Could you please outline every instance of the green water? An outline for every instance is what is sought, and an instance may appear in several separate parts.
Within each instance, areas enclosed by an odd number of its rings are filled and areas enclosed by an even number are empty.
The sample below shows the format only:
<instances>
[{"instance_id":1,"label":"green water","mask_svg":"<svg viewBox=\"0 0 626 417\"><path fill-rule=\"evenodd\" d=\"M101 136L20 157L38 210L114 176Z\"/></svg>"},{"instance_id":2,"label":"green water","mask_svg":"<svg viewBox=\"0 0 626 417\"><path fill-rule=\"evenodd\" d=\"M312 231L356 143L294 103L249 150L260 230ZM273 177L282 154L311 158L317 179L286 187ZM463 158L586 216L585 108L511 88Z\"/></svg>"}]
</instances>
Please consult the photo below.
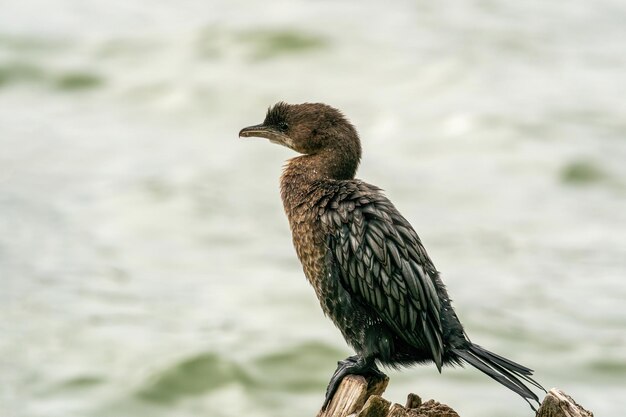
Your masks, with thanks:
<instances>
[{"instance_id":1,"label":"green water","mask_svg":"<svg viewBox=\"0 0 626 417\"><path fill-rule=\"evenodd\" d=\"M277 190L282 163L293 153L260 140L238 140L239 128L260 122L268 105L278 101L322 101L341 108L359 129L365 150L359 177L382 187L418 231L448 286L459 315L473 341L535 369L538 380L547 387L559 386L600 417L623 415L626 384L626 81L626 5L616 0L559 3L502 1L365 3L361 2L132 1L4 1L0 18L0 417L314 416L336 362L351 352L322 313L297 261ZM409 391L450 404L464 416L530 416L526 403L475 370L419 368L390 373L389 399L401 403Z\"/></svg>"}]
</instances>

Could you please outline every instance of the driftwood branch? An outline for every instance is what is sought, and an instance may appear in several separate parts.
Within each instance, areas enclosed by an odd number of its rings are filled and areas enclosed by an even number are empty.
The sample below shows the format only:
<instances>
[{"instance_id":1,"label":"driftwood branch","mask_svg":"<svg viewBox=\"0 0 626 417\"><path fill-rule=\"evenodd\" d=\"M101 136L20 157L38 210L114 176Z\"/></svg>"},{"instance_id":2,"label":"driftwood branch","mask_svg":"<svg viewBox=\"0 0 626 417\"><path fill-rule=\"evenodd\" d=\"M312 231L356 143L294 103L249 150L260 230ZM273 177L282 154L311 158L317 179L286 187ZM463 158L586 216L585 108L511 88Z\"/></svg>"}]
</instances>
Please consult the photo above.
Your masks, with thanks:
<instances>
[{"instance_id":1,"label":"driftwood branch","mask_svg":"<svg viewBox=\"0 0 626 417\"><path fill-rule=\"evenodd\" d=\"M574 401L571 397L560 390L556 388L552 388L545 397L542 404L537 413L537 417L593 417L593 413L585 409Z\"/></svg>"},{"instance_id":2,"label":"driftwood branch","mask_svg":"<svg viewBox=\"0 0 626 417\"><path fill-rule=\"evenodd\" d=\"M334 396L326 409L319 412L317 417L459 417L458 413L448 406L432 400L423 402L417 394L409 394L405 406L398 404L392 404L381 396L388 385L388 378L367 377L351 375L343 380ZM586 410L575 402L572 398L558 389L554 388L547 393L535 417L593 417L593 413Z\"/></svg>"}]
</instances>

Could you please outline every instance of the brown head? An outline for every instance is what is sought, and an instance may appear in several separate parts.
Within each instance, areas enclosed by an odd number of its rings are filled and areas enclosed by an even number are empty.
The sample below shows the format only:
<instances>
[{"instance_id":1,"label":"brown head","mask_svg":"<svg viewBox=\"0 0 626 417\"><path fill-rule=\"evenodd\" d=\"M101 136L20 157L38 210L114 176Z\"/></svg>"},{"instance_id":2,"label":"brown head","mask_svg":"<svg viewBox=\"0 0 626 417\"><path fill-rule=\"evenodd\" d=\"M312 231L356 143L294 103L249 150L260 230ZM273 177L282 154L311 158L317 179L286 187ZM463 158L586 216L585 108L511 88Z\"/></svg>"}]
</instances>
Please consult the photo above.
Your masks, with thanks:
<instances>
[{"instance_id":1,"label":"brown head","mask_svg":"<svg viewBox=\"0 0 626 417\"><path fill-rule=\"evenodd\" d=\"M288 104L280 102L269 108L263 123L242 129L239 133L239 137L260 137L269 139L272 143L277 143L309 156L322 168L326 175L334 179L350 179L354 177L360 160L361 152L360 140L355 129L339 110L321 103Z\"/></svg>"}]
</instances>

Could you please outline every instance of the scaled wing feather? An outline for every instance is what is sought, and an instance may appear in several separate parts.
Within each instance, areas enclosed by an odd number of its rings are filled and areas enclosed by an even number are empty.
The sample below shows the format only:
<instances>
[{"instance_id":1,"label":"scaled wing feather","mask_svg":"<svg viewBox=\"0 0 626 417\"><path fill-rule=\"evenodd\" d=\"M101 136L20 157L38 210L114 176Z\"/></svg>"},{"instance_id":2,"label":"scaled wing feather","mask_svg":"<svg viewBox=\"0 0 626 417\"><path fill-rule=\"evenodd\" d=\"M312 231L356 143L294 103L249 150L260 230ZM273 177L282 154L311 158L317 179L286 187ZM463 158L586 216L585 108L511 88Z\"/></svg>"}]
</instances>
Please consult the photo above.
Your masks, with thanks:
<instances>
[{"instance_id":1,"label":"scaled wing feather","mask_svg":"<svg viewBox=\"0 0 626 417\"><path fill-rule=\"evenodd\" d=\"M358 300L376 311L384 322L408 343L420 347L427 346L440 370L442 364L443 346L439 299L434 280L436 272L417 235L409 224L386 198L379 193L375 198L362 198L363 194L371 195L373 190L354 190L348 194L340 193L321 215L321 223L328 235L328 245L334 260L333 264L345 288Z\"/></svg>"}]
</instances>

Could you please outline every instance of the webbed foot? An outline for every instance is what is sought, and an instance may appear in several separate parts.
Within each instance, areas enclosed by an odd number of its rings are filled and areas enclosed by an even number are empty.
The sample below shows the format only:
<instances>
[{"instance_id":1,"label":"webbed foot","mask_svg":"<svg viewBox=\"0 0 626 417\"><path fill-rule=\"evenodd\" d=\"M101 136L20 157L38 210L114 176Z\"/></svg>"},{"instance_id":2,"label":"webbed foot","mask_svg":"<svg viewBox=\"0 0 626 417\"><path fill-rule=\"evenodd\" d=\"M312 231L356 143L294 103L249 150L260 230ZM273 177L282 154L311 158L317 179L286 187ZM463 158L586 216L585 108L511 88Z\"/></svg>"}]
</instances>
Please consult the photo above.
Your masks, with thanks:
<instances>
[{"instance_id":1,"label":"webbed foot","mask_svg":"<svg viewBox=\"0 0 626 417\"><path fill-rule=\"evenodd\" d=\"M338 362L338 365L336 370L331 378L326 391L326 394L322 409L325 410L336 392L340 384L344 377L351 374L356 375L373 375L383 379L387 376L377 368L373 357L367 358L359 355L355 355Z\"/></svg>"}]
</instances>

